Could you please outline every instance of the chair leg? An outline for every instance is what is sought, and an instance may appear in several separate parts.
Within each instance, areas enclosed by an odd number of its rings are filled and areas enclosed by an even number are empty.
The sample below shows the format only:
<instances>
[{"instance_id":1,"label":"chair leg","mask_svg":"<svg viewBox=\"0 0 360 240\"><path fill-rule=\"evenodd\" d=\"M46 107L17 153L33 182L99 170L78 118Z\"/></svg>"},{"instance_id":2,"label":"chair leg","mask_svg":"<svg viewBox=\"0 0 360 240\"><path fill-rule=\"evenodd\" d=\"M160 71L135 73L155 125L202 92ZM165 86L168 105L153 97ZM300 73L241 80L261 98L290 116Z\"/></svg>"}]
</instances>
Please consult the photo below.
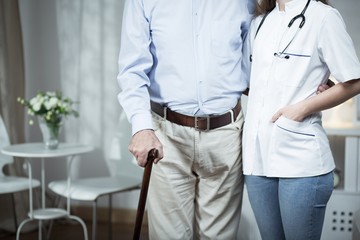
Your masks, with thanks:
<instances>
[{"instance_id":1,"label":"chair leg","mask_svg":"<svg viewBox=\"0 0 360 240\"><path fill-rule=\"evenodd\" d=\"M34 219L26 219L22 221L19 226L16 233L16 240L19 240L20 239L20 235L22 227L27 223L33 220Z\"/></svg>"},{"instance_id":2,"label":"chair leg","mask_svg":"<svg viewBox=\"0 0 360 240\"><path fill-rule=\"evenodd\" d=\"M70 219L78 221L81 225L83 229L84 239L84 240L88 240L88 236L86 224L85 223L82 219L78 217L73 215L69 215L68 218L70 218Z\"/></svg>"},{"instance_id":3,"label":"chair leg","mask_svg":"<svg viewBox=\"0 0 360 240\"><path fill-rule=\"evenodd\" d=\"M96 240L96 233L97 235L96 231L97 219L96 220L97 216L97 198L93 203L93 217L92 232L92 240Z\"/></svg>"},{"instance_id":4,"label":"chair leg","mask_svg":"<svg viewBox=\"0 0 360 240\"><path fill-rule=\"evenodd\" d=\"M49 225L47 232L47 236L46 239L50 239L51 234L53 225L54 219L51 219ZM53 206L58 207L60 207L61 201L61 196L59 195L58 194L54 200Z\"/></svg>"},{"instance_id":5,"label":"chair leg","mask_svg":"<svg viewBox=\"0 0 360 240\"><path fill-rule=\"evenodd\" d=\"M42 220L38 220L38 236L39 240L42 240L43 228L43 224Z\"/></svg>"},{"instance_id":6,"label":"chair leg","mask_svg":"<svg viewBox=\"0 0 360 240\"><path fill-rule=\"evenodd\" d=\"M15 195L13 192L11 195L12 206L13 208L14 220L15 232L17 232L18 227L17 214L15 206Z\"/></svg>"},{"instance_id":7,"label":"chair leg","mask_svg":"<svg viewBox=\"0 0 360 240\"><path fill-rule=\"evenodd\" d=\"M112 238L112 194L109 194L109 206L108 210L109 208L108 219L108 236L109 240L113 239Z\"/></svg>"}]
</instances>

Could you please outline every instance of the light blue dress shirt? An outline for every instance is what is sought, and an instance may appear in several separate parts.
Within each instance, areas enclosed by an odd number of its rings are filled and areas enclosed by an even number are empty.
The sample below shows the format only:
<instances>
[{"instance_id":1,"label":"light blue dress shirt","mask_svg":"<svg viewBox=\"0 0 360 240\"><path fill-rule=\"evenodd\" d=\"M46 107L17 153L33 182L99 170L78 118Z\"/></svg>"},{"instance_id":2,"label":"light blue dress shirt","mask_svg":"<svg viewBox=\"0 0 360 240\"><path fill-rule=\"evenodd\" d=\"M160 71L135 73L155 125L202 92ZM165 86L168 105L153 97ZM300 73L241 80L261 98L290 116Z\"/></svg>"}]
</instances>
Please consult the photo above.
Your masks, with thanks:
<instances>
[{"instance_id":1,"label":"light blue dress shirt","mask_svg":"<svg viewBox=\"0 0 360 240\"><path fill-rule=\"evenodd\" d=\"M221 114L234 107L248 85L242 77L242 71L241 67L243 40L247 33L253 7L253 0L128 0L125 4L119 59L119 73L117 78L121 91L117 97L132 125L133 134L143 129L152 129L150 100L166 105L172 110L188 115L194 115Z\"/></svg>"}]
</instances>

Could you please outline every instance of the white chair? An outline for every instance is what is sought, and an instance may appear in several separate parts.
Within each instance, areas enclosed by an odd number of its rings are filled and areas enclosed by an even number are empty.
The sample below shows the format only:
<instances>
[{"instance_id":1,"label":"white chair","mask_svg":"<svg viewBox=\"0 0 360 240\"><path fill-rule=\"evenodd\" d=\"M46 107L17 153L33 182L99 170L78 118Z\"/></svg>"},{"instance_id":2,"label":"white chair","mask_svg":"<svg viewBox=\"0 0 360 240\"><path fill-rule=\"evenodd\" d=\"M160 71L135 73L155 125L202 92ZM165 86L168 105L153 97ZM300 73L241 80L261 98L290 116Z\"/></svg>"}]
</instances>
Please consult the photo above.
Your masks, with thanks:
<instances>
[{"instance_id":1,"label":"white chair","mask_svg":"<svg viewBox=\"0 0 360 240\"><path fill-rule=\"evenodd\" d=\"M33 178L31 182L27 177L9 176L4 174L3 169L5 165L13 163L13 157L5 155L0 152L0 194L11 194L12 203L14 218L15 232L17 232L18 226L17 216L14 198L14 194L22 191L29 190L32 188L39 187L41 182ZM1 116L0 117L0 150L4 147L10 145L8 134ZM33 210L32 197L32 191L29 191L30 207L30 215ZM31 172L31 168L30 164L26 161L27 166L28 170L29 178L32 178Z\"/></svg>"},{"instance_id":2,"label":"white chair","mask_svg":"<svg viewBox=\"0 0 360 240\"><path fill-rule=\"evenodd\" d=\"M70 199L84 201L93 201L92 232L92 239L96 240L97 210L97 203L99 198L108 194L109 202L109 216L108 214L109 240L112 236L111 220L112 206L112 195L118 193L139 189L141 186L143 170L133 162L128 159L122 160L120 154L120 140L118 136L114 138L110 152L110 160L115 162L118 170L114 176L98 177L78 179L72 179L71 184L70 191L68 191L66 180L54 181L49 183L48 186L51 190L62 197L67 197L70 193Z\"/></svg>"}]
</instances>

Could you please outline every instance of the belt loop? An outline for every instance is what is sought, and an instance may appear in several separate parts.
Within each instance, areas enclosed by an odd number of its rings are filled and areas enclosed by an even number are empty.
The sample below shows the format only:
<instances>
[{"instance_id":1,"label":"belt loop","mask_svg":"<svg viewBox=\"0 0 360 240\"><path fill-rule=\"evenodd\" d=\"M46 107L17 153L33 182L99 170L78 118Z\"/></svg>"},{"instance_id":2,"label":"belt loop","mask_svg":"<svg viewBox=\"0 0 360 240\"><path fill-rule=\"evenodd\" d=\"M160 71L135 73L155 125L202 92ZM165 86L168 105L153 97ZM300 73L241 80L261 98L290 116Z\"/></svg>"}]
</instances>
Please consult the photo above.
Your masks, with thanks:
<instances>
[{"instance_id":1,"label":"belt loop","mask_svg":"<svg viewBox=\"0 0 360 240\"><path fill-rule=\"evenodd\" d=\"M208 115L206 116L207 122L207 127L205 131L209 131L210 129L210 116Z\"/></svg>"},{"instance_id":2,"label":"belt loop","mask_svg":"<svg viewBox=\"0 0 360 240\"><path fill-rule=\"evenodd\" d=\"M234 119L234 110L232 109L229 110L231 116L231 120L233 124L234 123L236 119Z\"/></svg>"},{"instance_id":3,"label":"belt loop","mask_svg":"<svg viewBox=\"0 0 360 240\"><path fill-rule=\"evenodd\" d=\"M198 123L198 118L196 115L195 117L194 121L195 119L194 126L195 130L198 130L199 132Z\"/></svg>"},{"instance_id":4,"label":"belt loop","mask_svg":"<svg viewBox=\"0 0 360 240\"><path fill-rule=\"evenodd\" d=\"M167 108L165 105L163 108L163 117L166 121L167 119Z\"/></svg>"}]
</instances>

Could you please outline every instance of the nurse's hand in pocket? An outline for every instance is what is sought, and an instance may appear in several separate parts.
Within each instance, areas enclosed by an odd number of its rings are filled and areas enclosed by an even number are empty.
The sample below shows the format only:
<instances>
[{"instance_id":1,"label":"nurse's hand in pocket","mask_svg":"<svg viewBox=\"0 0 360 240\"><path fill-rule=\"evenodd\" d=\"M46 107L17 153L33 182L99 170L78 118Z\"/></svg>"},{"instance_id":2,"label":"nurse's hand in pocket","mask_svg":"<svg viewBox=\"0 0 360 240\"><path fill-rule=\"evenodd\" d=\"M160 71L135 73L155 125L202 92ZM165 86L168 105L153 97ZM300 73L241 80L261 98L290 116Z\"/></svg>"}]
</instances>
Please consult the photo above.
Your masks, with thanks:
<instances>
[{"instance_id":1,"label":"nurse's hand in pocket","mask_svg":"<svg viewBox=\"0 0 360 240\"><path fill-rule=\"evenodd\" d=\"M273 116L271 120L272 122L276 122L279 117L280 119L280 116L283 116L288 119L299 122L304 121L302 120L306 117L304 113L303 115L304 109L303 103L302 105L300 101L300 103L298 103L284 107L277 111Z\"/></svg>"},{"instance_id":2,"label":"nurse's hand in pocket","mask_svg":"<svg viewBox=\"0 0 360 240\"><path fill-rule=\"evenodd\" d=\"M318 86L316 94L319 94L327 90L336 84L333 82L329 79L328 79L327 83L321 84Z\"/></svg>"}]
</instances>

